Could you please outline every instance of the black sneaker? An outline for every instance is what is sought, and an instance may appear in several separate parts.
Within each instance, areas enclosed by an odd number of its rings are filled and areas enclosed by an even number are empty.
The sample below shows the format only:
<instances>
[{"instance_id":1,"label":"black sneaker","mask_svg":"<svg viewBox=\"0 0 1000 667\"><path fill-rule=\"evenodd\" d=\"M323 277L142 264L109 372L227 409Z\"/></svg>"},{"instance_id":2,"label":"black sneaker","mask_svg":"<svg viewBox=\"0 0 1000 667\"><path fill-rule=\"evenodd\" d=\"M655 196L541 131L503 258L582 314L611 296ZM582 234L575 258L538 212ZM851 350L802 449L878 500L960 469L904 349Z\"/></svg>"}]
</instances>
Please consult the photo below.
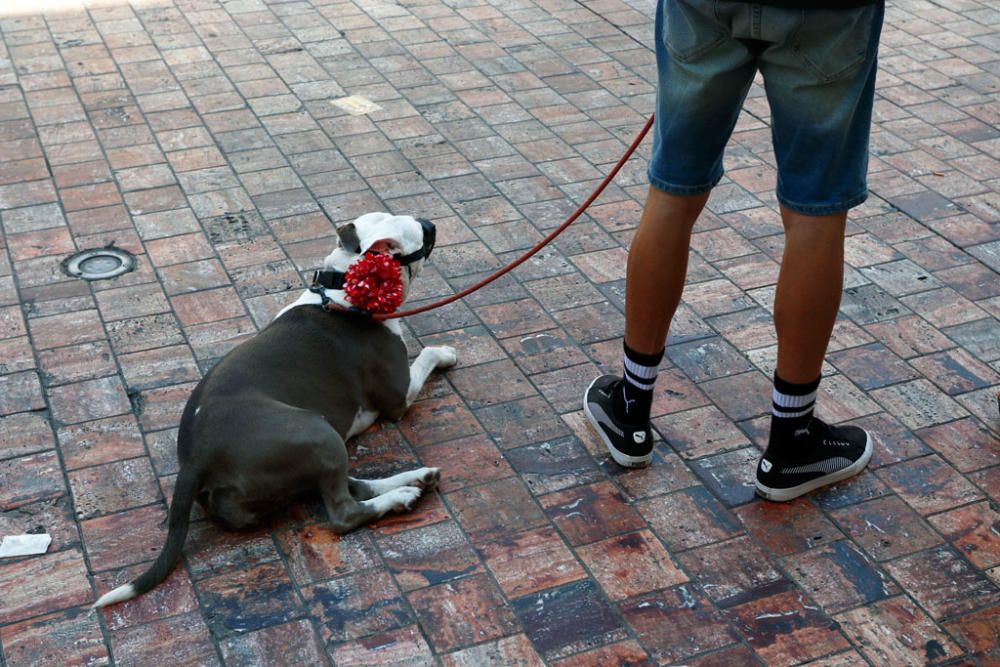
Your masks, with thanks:
<instances>
[{"instance_id":1,"label":"black sneaker","mask_svg":"<svg viewBox=\"0 0 1000 667\"><path fill-rule=\"evenodd\" d=\"M846 479L862 471L870 459L873 451L873 440L869 433L857 426L830 426L814 416L807 429L797 432L792 443L781 448L792 454L779 457L772 452L770 446L759 462L756 474L756 490L759 495L771 501L788 501L820 487Z\"/></svg>"},{"instance_id":2,"label":"black sneaker","mask_svg":"<svg viewBox=\"0 0 1000 667\"><path fill-rule=\"evenodd\" d=\"M613 375L604 375L595 379L588 388L584 396L583 407L586 414L602 439L613 459L620 465L626 467L644 467L649 465L652 457L653 443L652 435L648 422L641 427L629 426L618 421L614 416L613 405L614 391L618 389L622 379Z\"/></svg>"}]
</instances>

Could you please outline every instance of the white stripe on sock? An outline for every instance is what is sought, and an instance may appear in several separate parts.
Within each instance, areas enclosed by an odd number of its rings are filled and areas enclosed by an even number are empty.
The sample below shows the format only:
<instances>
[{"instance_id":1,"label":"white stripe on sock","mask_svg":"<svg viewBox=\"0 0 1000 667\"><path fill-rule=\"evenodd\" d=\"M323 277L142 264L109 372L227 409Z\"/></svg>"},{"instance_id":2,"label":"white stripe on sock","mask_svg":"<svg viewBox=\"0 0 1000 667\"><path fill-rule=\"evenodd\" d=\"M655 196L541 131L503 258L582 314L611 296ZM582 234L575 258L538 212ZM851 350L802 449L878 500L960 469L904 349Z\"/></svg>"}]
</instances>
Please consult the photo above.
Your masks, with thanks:
<instances>
[{"instance_id":1,"label":"white stripe on sock","mask_svg":"<svg viewBox=\"0 0 1000 667\"><path fill-rule=\"evenodd\" d=\"M624 367L637 378L651 380L655 380L658 372L658 366L646 366L638 364L631 360L626 356L624 359Z\"/></svg>"},{"instance_id":2,"label":"white stripe on sock","mask_svg":"<svg viewBox=\"0 0 1000 667\"><path fill-rule=\"evenodd\" d=\"M779 412L777 409L772 409L772 414L780 418L792 418L801 417L814 411L811 405L808 409L801 410L794 412L789 412L783 410Z\"/></svg>"},{"instance_id":3,"label":"white stripe on sock","mask_svg":"<svg viewBox=\"0 0 1000 667\"><path fill-rule=\"evenodd\" d=\"M639 389L646 391L650 391L654 389L655 385L654 383L642 383L638 381L634 378L627 374L626 375L626 381L633 386Z\"/></svg>"},{"instance_id":4,"label":"white stripe on sock","mask_svg":"<svg viewBox=\"0 0 1000 667\"><path fill-rule=\"evenodd\" d=\"M773 390L772 399L774 404L782 408L801 408L815 402L817 394L816 389L808 394L799 396L793 395L781 394L776 388Z\"/></svg>"}]
</instances>

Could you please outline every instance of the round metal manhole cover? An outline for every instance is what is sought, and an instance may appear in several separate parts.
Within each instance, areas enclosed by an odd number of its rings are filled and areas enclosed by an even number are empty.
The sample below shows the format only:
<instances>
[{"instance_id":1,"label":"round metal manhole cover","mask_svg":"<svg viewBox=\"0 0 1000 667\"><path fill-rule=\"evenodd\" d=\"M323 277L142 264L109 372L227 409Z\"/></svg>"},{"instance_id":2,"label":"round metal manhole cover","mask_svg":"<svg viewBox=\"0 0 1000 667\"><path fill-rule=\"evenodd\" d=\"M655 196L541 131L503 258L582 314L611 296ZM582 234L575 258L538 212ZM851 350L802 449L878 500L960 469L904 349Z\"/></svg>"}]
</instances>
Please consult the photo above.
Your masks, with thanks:
<instances>
[{"instance_id":1,"label":"round metal manhole cover","mask_svg":"<svg viewBox=\"0 0 1000 667\"><path fill-rule=\"evenodd\" d=\"M76 254L65 260L62 265L65 272L69 275L87 280L100 280L113 278L133 270L135 266L135 257L130 253L124 250L112 247L86 250Z\"/></svg>"}]
</instances>

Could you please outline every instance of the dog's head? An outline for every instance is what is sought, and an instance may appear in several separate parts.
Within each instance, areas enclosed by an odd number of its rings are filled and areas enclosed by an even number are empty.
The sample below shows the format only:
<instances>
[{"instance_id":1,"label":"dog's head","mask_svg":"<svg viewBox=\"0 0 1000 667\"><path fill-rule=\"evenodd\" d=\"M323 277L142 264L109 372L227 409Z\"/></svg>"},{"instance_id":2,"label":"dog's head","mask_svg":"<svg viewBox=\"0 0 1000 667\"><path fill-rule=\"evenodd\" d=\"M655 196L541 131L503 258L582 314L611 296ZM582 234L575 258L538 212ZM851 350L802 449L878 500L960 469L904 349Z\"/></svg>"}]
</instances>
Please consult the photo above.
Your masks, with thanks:
<instances>
[{"instance_id":1,"label":"dog's head","mask_svg":"<svg viewBox=\"0 0 1000 667\"><path fill-rule=\"evenodd\" d=\"M419 274L435 243L435 226L428 220L380 212L364 214L352 222L337 227L338 246L324 261L325 270L345 271L359 258L371 251L393 255L399 260L402 267L404 298L408 294L411 281Z\"/></svg>"}]
</instances>

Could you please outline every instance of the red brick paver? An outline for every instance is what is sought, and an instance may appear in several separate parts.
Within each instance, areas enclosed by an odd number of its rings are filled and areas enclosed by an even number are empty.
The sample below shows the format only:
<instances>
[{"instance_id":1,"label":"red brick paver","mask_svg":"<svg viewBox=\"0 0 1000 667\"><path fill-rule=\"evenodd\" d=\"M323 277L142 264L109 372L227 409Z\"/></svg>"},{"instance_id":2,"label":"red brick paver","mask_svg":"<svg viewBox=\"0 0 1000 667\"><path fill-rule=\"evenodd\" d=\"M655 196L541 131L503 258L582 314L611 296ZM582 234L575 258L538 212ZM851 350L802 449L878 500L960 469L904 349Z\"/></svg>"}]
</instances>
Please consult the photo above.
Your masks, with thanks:
<instances>
[{"instance_id":1,"label":"red brick paver","mask_svg":"<svg viewBox=\"0 0 1000 667\"><path fill-rule=\"evenodd\" d=\"M59 3L0 2L0 535L47 531L54 538L47 555L0 561L0 665L501 665L1000 664L1000 65L1000 11L989 0L890 0L882 46L870 169L871 198L850 216L844 302L829 354L819 411L831 420L863 423L882 439L869 470L854 479L785 505L763 503L751 493L752 465L765 436L776 344L770 320L781 249L766 98L755 85L726 155L727 173L693 235L688 288L671 333L653 411L658 444L651 469L625 472L612 464L578 408L592 375L619 365L626 252L645 196L648 140L603 197L555 243L509 276L461 302L404 322L412 353L430 343L456 346L459 366L432 378L417 404L399 424L378 424L349 447L358 476L388 474L424 463L445 469L441 489L407 513L337 537L317 503L303 502L254 532L225 533L195 511L183 562L160 587L138 600L88 616L95 596L137 575L159 553L177 466L174 444L181 408L201 374L294 299L335 242L334 226L376 209L418 215L438 224L438 247L416 290L419 301L451 294L514 258L559 223L593 188L642 125L655 99L651 0L409 0L401 3L360 0L69 0ZM137 254L136 270L113 280L87 283L65 275L59 264L73 252L110 244ZM332 102L354 94L380 109L354 116Z\"/></svg>"}]
</instances>

